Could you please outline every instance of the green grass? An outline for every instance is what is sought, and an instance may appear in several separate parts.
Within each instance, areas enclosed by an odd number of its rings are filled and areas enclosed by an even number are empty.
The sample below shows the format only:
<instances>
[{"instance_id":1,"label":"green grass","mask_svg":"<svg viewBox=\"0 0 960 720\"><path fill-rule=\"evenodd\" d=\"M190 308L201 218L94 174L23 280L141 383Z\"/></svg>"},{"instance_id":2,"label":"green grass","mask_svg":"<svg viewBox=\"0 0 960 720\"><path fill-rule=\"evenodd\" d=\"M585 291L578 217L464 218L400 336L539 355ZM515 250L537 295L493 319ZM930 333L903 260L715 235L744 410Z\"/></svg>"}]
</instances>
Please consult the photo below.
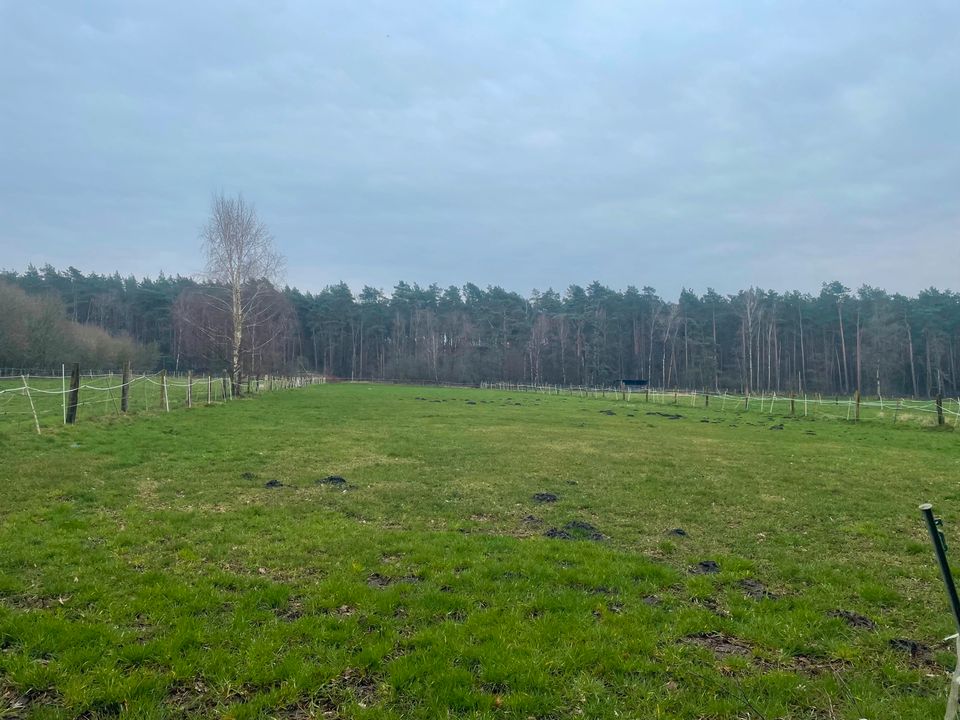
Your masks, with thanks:
<instances>
[{"instance_id":1,"label":"green grass","mask_svg":"<svg viewBox=\"0 0 960 720\"><path fill-rule=\"evenodd\" d=\"M328 384L220 405L46 428L40 437L14 422L0 428L0 717L562 718L925 718L942 715L952 652L941 640L953 627L916 505L929 499L946 518L948 538L959 545L960 436L914 426L788 417L600 399L491 391ZM565 540L543 536L574 521L592 524L605 539L573 526ZM852 627L831 611L857 612L875 623L874 629ZM930 647L915 658L890 644L901 638ZM776 598L749 596L743 580L759 581ZM695 574L690 570L708 559L720 565L717 574ZM315 482L333 473L349 480L345 488ZM555 493L556 503L535 503L536 492Z\"/></svg>"},{"instance_id":2,"label":"green grass","mask_svg":"<svg viewBox=\"0 0 960 720\"><path fill-rule=\"evenodd\" d=\"M14 426L26 431L34 431L36 421L42 428L62 426L64 419L64 388L69 388L70 377L27 377L28 391L24 390L21 377L0 377L0 426ZM77 422L120 415L122 376L118 374L101 374L92 376L82 375L78 399ZM211 377L189 378L185 375L170 376L167 382L167 404L173 409L187 406L187 385L192 387L194 405L206 403L208 394L213 402L222 401L224 390L221 378ZM148 375L136 375L131 378L128 394L128 412L132 414L161 410L165 405L163 400L160 373Z\"/></svg>"}]
</instances>

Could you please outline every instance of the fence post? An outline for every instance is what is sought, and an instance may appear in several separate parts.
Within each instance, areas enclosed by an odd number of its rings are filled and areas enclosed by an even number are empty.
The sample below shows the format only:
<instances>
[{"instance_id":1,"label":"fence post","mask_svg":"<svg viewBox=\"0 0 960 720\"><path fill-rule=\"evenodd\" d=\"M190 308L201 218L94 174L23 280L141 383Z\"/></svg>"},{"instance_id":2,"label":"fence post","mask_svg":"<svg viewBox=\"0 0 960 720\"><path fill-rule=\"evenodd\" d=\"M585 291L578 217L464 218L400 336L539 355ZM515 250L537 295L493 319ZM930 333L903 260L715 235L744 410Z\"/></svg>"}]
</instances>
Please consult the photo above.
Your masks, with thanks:
<instances>
[{"instance_id":1,"label":"fence post","mask_svg":"<svg viewBox=\"0 0 960 720\"><path fill-rule=\"evenodd\" d=\"M167 382L167 373L165 369L161 371L161 403L166 412L169 412L169 406Z\"/></svg>"},{"instance_id":2,"label":"fence post","mask_svg":"<svg viewBox=\"0 0 960 720\"><path fill-rule=\"evenodd\" d=\"M792 417L795 416L795 408L796 394L792 392L790 402L790 413Z\"/></svg>"},{"instance_id":3,"label":"fence post","mask_svg":"<svg viewBox=\"0 0 960 720\"><path fill-rule=\"evenodd\" d=\"M192 371L188 371L187 378L187 383L186 402L188 408L192 408L192 386L193 382L192 377Z\"/></svg>"},{"instance_id":4,"label":"fence post","mask_svg":"<svg viewBox=\"0 0 960 720\"><path fill-rule=\"evenodd\" d=\"M67 410L67 424L73 424L76 422L79 399L80 373L80 368L79 363L74 363L71 373L70 382L69 400Z\"/></svg>"},{"instance_id":5,"label":"fence post","mask_svg":"<svg viewBox=\"0 0 960 720\"><path fill-rule=\"evenodd\" d=\"M41 433L38 417L35 408L34 403L30 394L28 384L24 375L20 375L22 380L24 392L28 398L35 423L36 432L39 436Z\"/></svg>"},{"instance_id":6,"label":"fence post","mask_svg":"<svg viewBox=\"0 0 960 720\"><path fill-rule=\"evenodd\" d=\"M212 379L210 375L208 375L207 382L207 399L206 401L207 405L210 405L212 401Z\"/></svg>"},{"instance_id":7,"label":"fence post","mask_svg":"<svg viewBox=\"0 0 960 720\"><path fill-rule=\"evenodd\" d=\"M944 419L942 399L942 395L938 394L936 397L936 405L938 426L944 426Z\"/></svg>"},{"instance_id":8,"label":"fence post","mask_svg":"<svg viewBox=\"0 0 960 720\"><path fill-rule=\"evenodd\" d=\"M124 363L122 375L121 394L121 412L125 414L128 412L129 402L129 392L131 369L131 364L129 360Z\"/></svg>"},{"instance_id":9,"label":"fence post","mask_svg":"<svg viewBox=\"0 0 960 720\"><path fill-rule=\"evenodd\" d=\"M65 364L61 364L62 378L62 398L63 420L64 425L67 424L67 394L66 385Z\"/></svg>"},{"instance_id":10,"label":"fence post","mask_svg":"<svg viewBox=\"0 0 960 720\"><path fill-rule=\"evenodd\" d=\"M709 408L710 395L709 393L705 393L705 408Z\"/></svg>"},{"instance_id":11,"label":"fence post","mask_svg":"<svg viewBox=\"0 0 960 720\"><path fill-rule=\"evenodd\" d=\"M859 390L855 390L855 407L856 405L855 414L855 419L858 423L860 420L860 415L861 395Z\"/></svg>"}]
</instances>

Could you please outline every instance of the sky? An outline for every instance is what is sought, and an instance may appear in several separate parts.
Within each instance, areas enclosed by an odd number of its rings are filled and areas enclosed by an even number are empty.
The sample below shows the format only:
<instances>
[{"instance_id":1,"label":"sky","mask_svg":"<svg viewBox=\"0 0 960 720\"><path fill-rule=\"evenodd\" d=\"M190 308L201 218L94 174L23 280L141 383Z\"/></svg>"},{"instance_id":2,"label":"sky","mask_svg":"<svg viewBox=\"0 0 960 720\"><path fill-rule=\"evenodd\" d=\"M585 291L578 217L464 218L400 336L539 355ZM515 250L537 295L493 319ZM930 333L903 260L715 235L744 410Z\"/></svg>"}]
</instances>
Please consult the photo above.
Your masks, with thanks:
<instances>
[{"instance_id":1,"label":"sky","mask_svg":"<svg viewBox=\"0 0 960 720\"><path fill-rule=\"evenodd\" d=\"M598 281L615 288L652 286L669 298L684 288L730 293L749 287L816 292L827 279L912 294L927 287L960 288L960 3L929 1L551 1L179 2L0 0L0 268L24 270L29 263L127 275L196 274L205 268L198 238L214 192L240 193L254 204L287 261L285 282L311 292L338 281L389 290L398 282L497 285L523 293Z\"/></svg>"}]
</instances>

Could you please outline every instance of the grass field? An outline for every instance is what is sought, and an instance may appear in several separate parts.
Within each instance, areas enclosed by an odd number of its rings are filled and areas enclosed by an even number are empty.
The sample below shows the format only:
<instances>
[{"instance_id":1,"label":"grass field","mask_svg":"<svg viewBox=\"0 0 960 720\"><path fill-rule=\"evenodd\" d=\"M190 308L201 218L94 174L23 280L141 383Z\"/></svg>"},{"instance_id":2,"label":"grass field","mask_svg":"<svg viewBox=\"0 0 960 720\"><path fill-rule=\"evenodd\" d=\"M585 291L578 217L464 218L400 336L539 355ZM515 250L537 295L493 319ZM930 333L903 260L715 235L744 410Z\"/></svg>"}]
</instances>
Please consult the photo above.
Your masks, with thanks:
<instances>
[{"instance_id":1,"label":"grass field","mask_svg":"<svg viewBox=\"0 0 960 720\"><path fill-rule=\"evenodd\" d=\"M665 389L628 393L624 399L630 402L672 406L686 408L708 407L730 413L750 412L770 416L789 415L811 419L856 420L856 405L852 396L824 396L814 393L791 397L789 393L752 395L748 398L729 392L712 392L708 398L703 392ZM23 378L16 376L0 377L0 426L15 426L32 432L37 424L42 428L64 425L68 398L69 377L27 376L25 390ZM133 414L187 407L189 386L194 404L223 402L229 391L221 377L170 375L167 380L167 396L164 400L160 373L132 375L128 392L128 413ZM938 425L938 415L934 399L881 398L864 396L860 410L861 421L924 426ZM121 415L121 374L82 375L77 410L77 423ZM615 400L621 397L615 389L518 385L508 385L513 393L561 394L574 397ZM247 378L246 390L261 393L295 382L306 384L323 381L320 377L307 376L299 379L261 379L258 384ZM942 398L943 423L955 428L960 422L960 398Z\"/></svg>"},{"instance_id":2,"label":"grass field","mask_svg":"<svg viewBox=\"0 0 960 720\"><path fill-rule=\"evenodd\" d=\"M40 437L15 423L0 426L0 717L557 718L928 718L942 716L952 652L940 640L954 630L916 505L929 499L945 518L948 538L960 548L960 436L911 424L861 423L564 396L362 385L326 385L271 393L223 405L46 428ZM340 475L346 484L317 481Z\"/></svg>"}]
</instances>

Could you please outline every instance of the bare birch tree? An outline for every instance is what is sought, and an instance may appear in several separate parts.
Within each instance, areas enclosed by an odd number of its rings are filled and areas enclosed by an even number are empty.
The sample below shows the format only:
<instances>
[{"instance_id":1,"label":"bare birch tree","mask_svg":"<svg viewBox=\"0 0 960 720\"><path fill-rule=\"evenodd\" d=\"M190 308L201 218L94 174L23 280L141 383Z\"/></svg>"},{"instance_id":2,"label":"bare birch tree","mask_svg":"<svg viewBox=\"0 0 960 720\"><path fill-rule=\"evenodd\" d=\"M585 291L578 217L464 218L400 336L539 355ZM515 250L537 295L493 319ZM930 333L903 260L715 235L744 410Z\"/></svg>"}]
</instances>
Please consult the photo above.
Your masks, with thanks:
<instances>
[{"instance_id":1,"label":"bare birch tree","mask_svg":"<svg viewBox=\"0 0 960 720\"><path fill-rule=\"evenodd\" d=\"M201 231L208 280L224 288L224 297L211 293L211 301L222 304L229 313L229 360L231 380L234 394L239 395L242 390L242 351L246 333L254 334L264 312L261 301L265 294L271 292L283 269L284 260L274 247L273 238L265 224L258 217L254 206L241 196L228 197L221 193L212 197L210 218Z\"/></svg>"}]
</instances>

